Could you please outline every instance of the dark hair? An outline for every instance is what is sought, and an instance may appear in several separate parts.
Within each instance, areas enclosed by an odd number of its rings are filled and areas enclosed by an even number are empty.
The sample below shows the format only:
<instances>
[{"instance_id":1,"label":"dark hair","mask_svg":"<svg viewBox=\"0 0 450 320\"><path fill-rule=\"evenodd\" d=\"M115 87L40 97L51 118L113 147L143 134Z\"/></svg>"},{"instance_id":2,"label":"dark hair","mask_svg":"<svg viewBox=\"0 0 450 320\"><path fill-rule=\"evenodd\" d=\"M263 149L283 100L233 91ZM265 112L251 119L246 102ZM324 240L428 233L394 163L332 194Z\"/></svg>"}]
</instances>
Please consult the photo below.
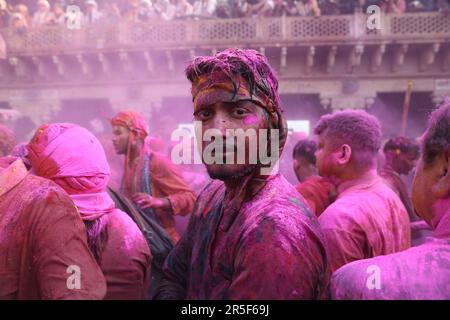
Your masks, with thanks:
<instances>
[{"instance_id":1,"label":"dark hair","mask_svg":"<svg viewBox=\"0 0 450 320\"><path fill-rule=\"evenodd\" d=\"M84 221L86 229L87 239L88 246L91 252L98 263L100 263L101 259L102 251L103 253L104 246L108 239L108 235L106 225L107 227L108 215L106 214L92 221Z\"/></svg>"},{"instance_id":2,"label":"dark hair","mask_svg":"<svg viewBox=\"0 0 450 320\"><path fill-rule=\"evenodd\" d=\"M450 151L450 98L447 98L443 104L436 110L432 112L429 118L427 128L422 141L422 149L424 160L426 165L432 164L437 155L448 152Z\"/></svg>"},{"instance_id":3,"label":"dark hair","mask_svg":"<svg viewBox=\"0 0 450 320\"><path fill-rule=\"evenodd\" d=\"M415 155L416 158L418 158L420 154L420 150L419 145L417 142L412 139L400 136L398 137L392 138L387 141L384 146L383 150L384 154L390 151L400 150L401 153L406 154L411 154Z\"/></svg>"},{"instance_id":4,"label":"dark hair","mask_svg":"<svg viewBox=\"0 0 450 320\"><path fill-rule=\"evenodd\" d=\"M300 157L302 157L306 159L309 163L314 165L316 164L316 160L315 153L317 149L317 144L314 140L304 139L297 142L293 150L293 158L296 159Z\"/></svg>"},{"instance_id":5,"label":"dark hair","mask_svg":"<svg viewBox=\"0 0 450 320\"><path fill-rule=\"evenodd\" d=\"M281 107L278 91L278 80L266 57L255 50L233 49L227 49L212 56L203 56L195 58L187 67L185 71L186 77L193 83L197 77L214 73L215 72L222 72L230 78L234 85L236 95L239 86L234 82L234 76L239 75L243 77L249 85L252 93L256 93L256 90L260 90L272 100L276 108Z\"/></svg>"},{"instance_id":6,"label":"dark hair","mask_svg":"<svg viewBox=\"0 0 450 320\"><path fill-rule=\"evenodd\" d=\"M380 124L377 118L362 110L345 110L332 114L328 114L321 117L314 129L314 133L318 135L326 132L326 138L330 140L333 145L337 147L343 144L348 144L352 149L358 152L353 153L356 164L361 167L368 167L372 165L375 157L381 145L381 129Z\"/></svg>"}]
</instances>

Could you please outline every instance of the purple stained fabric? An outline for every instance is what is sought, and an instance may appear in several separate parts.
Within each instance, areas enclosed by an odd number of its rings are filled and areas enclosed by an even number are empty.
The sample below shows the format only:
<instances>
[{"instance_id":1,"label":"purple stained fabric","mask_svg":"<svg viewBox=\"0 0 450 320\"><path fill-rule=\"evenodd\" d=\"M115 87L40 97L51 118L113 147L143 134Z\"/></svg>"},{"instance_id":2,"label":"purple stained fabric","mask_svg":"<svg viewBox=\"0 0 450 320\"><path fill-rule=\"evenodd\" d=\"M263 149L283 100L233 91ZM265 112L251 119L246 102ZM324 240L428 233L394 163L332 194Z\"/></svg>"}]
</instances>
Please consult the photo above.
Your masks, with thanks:
<instances>
[{"instance_id":1,"label":"purple stained fabric","mask_svg":"<svg viewBox=\"0 0 450 320\"><path fill-rule=\"evenodd\" d=\"M157 296L160 299L316 299L324 296L329 277L329 272L324 244L317 219L309 210L300 194L280 174L269 177L263 188L250 200L245 202L236 215L223 208L225 189L223 182L215 180L206 187L199 198L187 230L175 248L167 258L164 268L164 277Z\"/></svg>"},{"instance_id":2,"label":"purple stained fabric","mask_svg":"<svg viewBox=\"0 0 450 320\"><path fill-rule=\"evenodd\" d=\"M397 253L354 262L347 265L336 271L332 279L331 290L333 299L446 299L450 299L450 200L447 200L444 210L435 225L434 237L428 238L425 244ZM379 279L374 278L379 275Z\"/></svg>"}]
</instances>

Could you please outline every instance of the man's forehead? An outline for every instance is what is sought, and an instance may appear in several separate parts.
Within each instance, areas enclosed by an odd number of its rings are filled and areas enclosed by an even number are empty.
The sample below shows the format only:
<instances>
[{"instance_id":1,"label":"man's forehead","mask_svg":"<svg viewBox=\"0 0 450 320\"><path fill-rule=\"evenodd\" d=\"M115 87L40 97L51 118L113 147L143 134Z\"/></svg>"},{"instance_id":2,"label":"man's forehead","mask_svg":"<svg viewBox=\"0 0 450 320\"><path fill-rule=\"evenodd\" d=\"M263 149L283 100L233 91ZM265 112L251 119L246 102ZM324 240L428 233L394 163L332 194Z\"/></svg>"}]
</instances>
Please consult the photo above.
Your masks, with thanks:
<instances>
[{"instance_id":1,"label":"man's forehead","mask_svg":"<svg viewBox=\"0 0 450 320\"><path fill-rule=\"evenodd\" d=\"M204 100L198 104L197 105L197 110L208 108L213 109L219 109L223 108L224 109L228 108L241 107L247 107L255 110L260 109L262 109L258 104L250 100L245 100L231 101L227 100L223 99L225 100L210 101Z\"/></svg>"},{"instance_id":2,"label":"man's forehead","mask_svg":"<svg viewBox=\"0 0 450 320\"><path fill-rule=\"evenodd\" d=\"M113 131L121 131L119 132L125 131L129 131L129 130L126 126L118 125L113 125L112 127Z\"/></svg>"}]
</instances>

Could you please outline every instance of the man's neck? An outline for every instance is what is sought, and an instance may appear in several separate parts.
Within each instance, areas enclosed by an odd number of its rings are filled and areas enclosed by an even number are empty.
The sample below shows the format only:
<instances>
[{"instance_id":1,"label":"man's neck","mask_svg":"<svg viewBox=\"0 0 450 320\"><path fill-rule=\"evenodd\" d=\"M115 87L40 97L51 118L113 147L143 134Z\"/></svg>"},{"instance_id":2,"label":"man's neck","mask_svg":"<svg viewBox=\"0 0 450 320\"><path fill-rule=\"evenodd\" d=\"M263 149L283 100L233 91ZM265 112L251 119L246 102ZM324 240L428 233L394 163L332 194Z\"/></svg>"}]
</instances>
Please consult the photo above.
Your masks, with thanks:
<instances>
[{"instance_id":1,"label":"man's neck","mask_svg":"<svg viewBox=\"0 0 450 320\"><path fill-rule=\"evenodd\" d=\"M138 140L133 144L131 145L130 152L130 163L132 163L140 158L142 150L143 142L142 140Z\"/></svg>"},{"instance_id":2,"label":"man's neck","mask_svg":"<svg viewBox=\"0 0 450 320\"><path fill-rule=\"evenodd\" d=\"M373 180L377 178L378 177L377 170L374 168L362 172L358 171L349 172L348 174L337 179L336 183L338 188L338 193L340 193L352 186L365 183Z\"/></svg>"},{"instance_id":3,"label":"man's neck","mask_svg":"<svg viewBox=\"0 0 450 320\"><path fill-rule=\"evenodd\" d=\"M226 192L228 195L234 195L242 184L242 177L241 179L237 178L234 178L224 181Z\"/></svg>"},{"instance_id":4,"label":"man's neck","mask_svg":"<svg viewBox=\"0 0 450 320\"><path fill-rule=\"evenodd\" d=\"M445 199L441 199L437 200L433 207L434 207L435 215L432 221L432 226L434 230L435 236L442 238L450 238L450 197Z\"/></svg>"},{"instance_id":5,"label":"man's neck","mask_svg":"<svg viewBox=\"0 0 450 320\"><path fill-rule=\"evenodd\" d=\"M386 161L383 167L384 170L387 171L393 172L399 175L399 173L395 170L393 166L390 162Z\"/></svg>"}]
</instances>

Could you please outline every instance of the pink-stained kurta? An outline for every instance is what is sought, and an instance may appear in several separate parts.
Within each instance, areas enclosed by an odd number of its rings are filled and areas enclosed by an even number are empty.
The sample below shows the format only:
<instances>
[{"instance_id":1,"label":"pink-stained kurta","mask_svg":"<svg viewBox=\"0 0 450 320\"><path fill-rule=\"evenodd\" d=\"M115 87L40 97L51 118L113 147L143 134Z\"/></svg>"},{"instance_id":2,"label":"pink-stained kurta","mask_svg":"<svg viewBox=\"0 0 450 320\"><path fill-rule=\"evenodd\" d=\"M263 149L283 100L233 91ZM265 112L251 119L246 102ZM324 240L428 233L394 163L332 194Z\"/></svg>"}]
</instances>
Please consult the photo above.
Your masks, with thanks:
<instances>
[{"instance_id":1,"label":"pink-stained kurta","mask_svg":"<svg viewBox=\"0 0 450 320\"><path fill-rule=\"evenodd\" d=\"M329 179L317 176L315 176L310 178L296 186L296 188L298 191L305 199L318 218L322 214L325 209L335 200L336 196L336 188L332 182Z\"/></svg>"},{"instance_id":2,"label":"pink-stained kurta","mask_svg":"<svg viewBox=\"0 0 450 320\"><path fill-rule=\"evenodd\" d=\"M450 200L448 206L444 215L437 223L433 237L428 238L426 243L398 253L355 262L338 269L333 276L331 290L333 299L443 299L450 300ZM378 274L379 280L375 278Z\"/></svg>"},{"instance_id":3,"label":"pink-stained kurta","mask_svg":"<svg viewBox=\"0 0 450 320\"><path fill-rule=\"evenodd\" d=\"M69 197L59 186L48 180L28 174L24 165L21 160L12 158L2 158L0 162L0 299L101 299L105 296L106 290L105 279L87 245L84 225L73 203ZM78 266L80 273L80 288L73 287L69 288L67 284L70 276L75 274L73 268L68 270L69 266ZM69 281L71 285L76 285L76 281Z\"/></svg>"},{"instance_id":4,"label":"pink-stained kurta","mask_svg":"<svg viewBox=\"0 0 450 320\"><path fill-rule=\"evenodd\" d=\"M324 233L330 258L332 272L344 265L353 261L370 258L376 256L398 252L409 248L411 244L411 239L409 218L405 208L398 196L385 183L380 177L375 175L364 180L343 182L338 188L338 199L326 209L318 219Z\"/></svg>"},{"instance_id":5,"label":"pink-stained kurta","mask_svg":"<svg viewBox=\"0 0 450 320\"><path fill-rule=\"evenodd\" d=\"M158 299L312 299L323 297L329 277L326 253L317 219L309 210L300 194L281 175L275 175L268 178L267 182L251 200L245 202L233 219L222 207L224 203L225 189L223 182L215 180L208 185L198 198L188 229L167 259L164 268L164 277L157 296Z\"/></svg>"},{"instance_id":6,"label":"pink-stained kurta","mask_svg":"<svg viewBox=\"0 0 450 320\"><path fill-rule=\"evenodd\" d=\"M172 212L156 209L155 211L159 219L162 226L176 243L180 237L175 228L175 220L174 215L186 216L192 212L196 198L196 194L187 184L178 170L167 157L159 153L154 152L144 147L143 154L139 159L136 165L132 166L124 177L124 194L130 198L135 194L139 192L146 192L143 188L143 181L144 177L142 175L144 163L144 157L148 156L150 160L148 170L150 177L152 192L152 196L159 198L167 197L171 204Z\"/></svg>"},{"instance_id":7,"label":"pink-stained kurta","mask_svg":"<svg viewBox=\"0 0 450 320\"><path fill-rule=\"evenodd\" d=\"M93 250L106 280L107 288L105 299L142 299L146 298L150 281L151 255L148 245L140 229L126 213L116 208L114 202L106 191L110 169L103 149L99 141L87 130L71 123L43 125L28 146L29 153L28 157L36 174L51 179L65 190L77 207L80 216L84 223L97 223L104 227L101 232L94 232L96 226L87 228L94 234L98 245L98 250Z\"/></svg>"},{"instance_id":8,"label":"pink-stained kurta","mask_svg":"<svg viewBox=\"0 0 450 320\"><path fill-rule=\"evenodd\" d=\"M108 238L103 249L99 264L105 276L107 284L107 293L104 299L123 300L138 300L147 298L151 277L151 256L149 248L141 232L132 219L125 213L119 209L115 209L107 215L108 222L106 227Z\"/></svg>"}]
</instances>

